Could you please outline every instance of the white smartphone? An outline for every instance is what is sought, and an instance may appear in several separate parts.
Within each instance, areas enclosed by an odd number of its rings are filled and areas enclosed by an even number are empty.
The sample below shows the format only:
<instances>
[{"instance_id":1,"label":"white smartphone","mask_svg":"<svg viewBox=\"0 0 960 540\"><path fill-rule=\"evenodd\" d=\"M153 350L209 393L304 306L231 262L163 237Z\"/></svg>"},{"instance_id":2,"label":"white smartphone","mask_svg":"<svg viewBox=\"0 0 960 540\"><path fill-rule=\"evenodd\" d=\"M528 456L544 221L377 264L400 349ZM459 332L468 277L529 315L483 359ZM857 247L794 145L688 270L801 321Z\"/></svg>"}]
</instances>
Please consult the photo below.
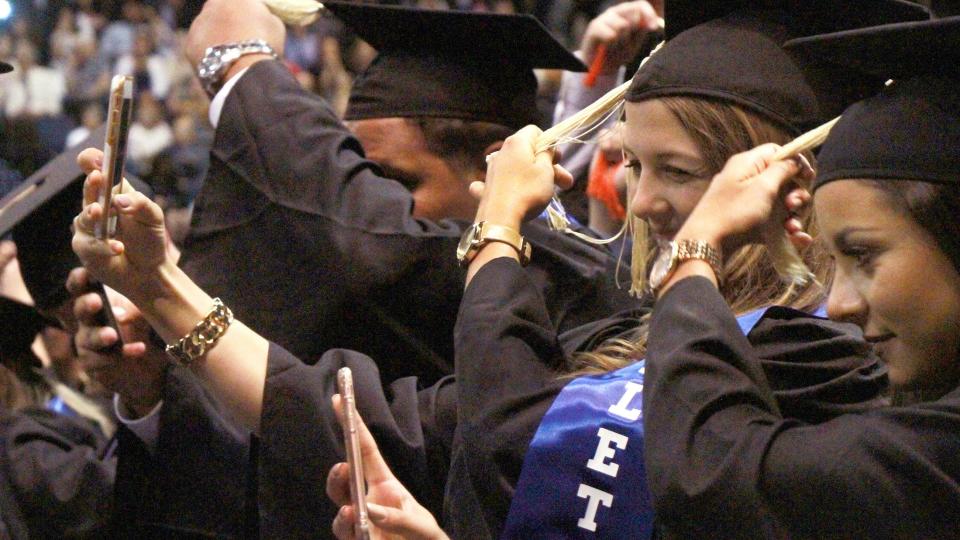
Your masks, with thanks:
<instances>
[{"instance_id":1,"label":"white smartphone","mask_svg":"<svg viewBox=\"0 0 960 540\"><path fill-rule=\"evenodd\" d=\"M123 170L126 154L127 138L130 125L133 97L133 77L124 75L117 75L112 78L108 107L106 137L104 147L103 172L106 182L99 196L99 202L103 210L103 216L100 222L95 225L94 235L101 240L116 236L116 216L111 210L111 201L114 188L122 189Z\"/></svg>"},{"instance_id":2,"label":"white smartphone","mask_svg":"<svg viewBox=\"0 0 960 540\"><path fill-rule=\"evenodd\" d=\"M342 400L344 410L342 428L344 435L347 460L350 472L350 487L351 499L357 519L355 531L357 540L370 540L369 523L366 502L366 489L359 438L358 415L356 410L352 374L350 367L344 367L338 370L337 377L338 390Z\"/></svg>"}]
</instances>

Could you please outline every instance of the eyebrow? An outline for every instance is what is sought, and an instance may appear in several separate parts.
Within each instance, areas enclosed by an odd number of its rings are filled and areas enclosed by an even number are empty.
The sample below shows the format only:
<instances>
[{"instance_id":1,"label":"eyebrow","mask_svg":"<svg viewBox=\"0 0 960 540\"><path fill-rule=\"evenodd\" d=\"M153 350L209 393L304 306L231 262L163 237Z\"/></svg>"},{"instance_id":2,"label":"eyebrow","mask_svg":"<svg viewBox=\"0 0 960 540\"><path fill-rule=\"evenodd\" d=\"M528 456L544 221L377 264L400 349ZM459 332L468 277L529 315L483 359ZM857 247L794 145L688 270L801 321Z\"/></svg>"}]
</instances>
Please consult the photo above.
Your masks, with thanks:
<instances>
[{"instance_id":1,"label":"eyebrow","mask_svg":"<svg viewBox=\"0 0 960 540\"><path fill-rule=\"evenodd\" d=\"M703 158L699 156L691 154L676 152L663 152L656 154L657 160L661 161L665 161L676 158L692 161L703 164Z\"/></svg>"},{"instance_id":2,"label":"eyebrow","mask_svg":"<svg viewBox=\"0 0 960 540\"><path fill-rule=\"evenodd\" d=\"M863 232L874 232L878 229L870 227L851 227L849 226L842 229L833 235L833 243L838 246L843 246L848 244L848 237L853 234Z\"/></svg>"}]
</instances>

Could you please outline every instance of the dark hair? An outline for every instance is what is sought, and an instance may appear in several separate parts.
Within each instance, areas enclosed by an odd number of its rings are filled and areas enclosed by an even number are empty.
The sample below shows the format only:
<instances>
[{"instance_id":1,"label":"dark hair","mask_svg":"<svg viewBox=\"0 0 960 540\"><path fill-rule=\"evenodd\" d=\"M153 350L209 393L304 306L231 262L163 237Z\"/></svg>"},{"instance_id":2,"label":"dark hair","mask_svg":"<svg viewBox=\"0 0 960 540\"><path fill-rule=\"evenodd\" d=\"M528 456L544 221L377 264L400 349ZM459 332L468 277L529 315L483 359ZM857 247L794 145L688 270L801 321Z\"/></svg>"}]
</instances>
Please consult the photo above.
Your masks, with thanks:
<instances>
[{"instance_id":1,"label":"dark hair","mask_svg":"<svg viewBox=\"0 0 960 540\"><path fill-rule=\"evenodd\" d=\"M960 185L952 184L937 184L919 181L886 181L871 180L868 182L886 194L894 207L905 212L934 238L938 246L948 257L956 270L960 272L960 199Z\"/></svg>"},{"instance_id":2,"label":"dark hair","mask_svg":"<svg viewBox=\"0 0 960 540\"><path fill-rule=\"evenodd\" d=\"M485 171L485 151L492 144L502 141L514 133L514 129L496 123L445 118L421 117L411 119L422 131L428 150L446 160L451 161L461 168L476 168Z\"/></svg>"}]
</instances>

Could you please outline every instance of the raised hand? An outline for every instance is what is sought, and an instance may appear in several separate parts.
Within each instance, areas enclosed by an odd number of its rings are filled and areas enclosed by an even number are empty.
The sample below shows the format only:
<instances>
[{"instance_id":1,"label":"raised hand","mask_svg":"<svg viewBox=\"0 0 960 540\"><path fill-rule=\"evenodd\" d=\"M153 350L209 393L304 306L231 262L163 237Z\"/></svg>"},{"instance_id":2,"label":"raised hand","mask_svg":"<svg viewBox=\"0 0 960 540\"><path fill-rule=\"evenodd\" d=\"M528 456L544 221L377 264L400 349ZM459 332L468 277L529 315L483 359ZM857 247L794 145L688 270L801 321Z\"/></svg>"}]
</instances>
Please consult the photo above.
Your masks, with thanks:
<instances>
[{"instance_id":1,"label":"raised hand","mask_svg":"<svg viewBox=\"0 0 960 540\"><path fill-rule=\"evenodd\" d=\"M120 331L120 336L112 327L99 325L96 317L103 307L101 297L90 291L89 273L83 268L76 268L69 275L66 286L74 299L73 311L78 327L75 339L80 364L90 376L109 390L119 394L125 406L138 417L145 415L160 401L163 389L165 369L169 362L167 355L150 340L150 328L137 307L126 298L107 288L108 297ZM123 339L123 347L118 353L108 350L119 338Z\"/></svg>"},{"instance_id":2,"label":"raised hand","mask_svg":"<svg viewBox=\"0 0 960 540\"><path fill-rule=\"evenodd\" d=\"M262 0L207 0L200 13L192 23L187 36L184 48L185 55L192 66L197 66L208 47L253 39L263 39L278 55L282 56L285 42L286 31L282 22L269 11ZM269 58L271 56L254 54L241 57L224 76L223 83L237 72L253 62Z\"/></svg>"},{"instance_id":3,"label":"raised hand","mask_svg":"<svg viewBox=\"0 0 960 540\"><path fill-rule=\"evenodd\" d=\"M592 20L588 25L581 42L580 51L582 58L587 64L591 65L600 47L604 46L605 52L604 61L600 73L611 74L616 72L620 66L634 59L639 52L647 32L659 29L662 20L653 5L645 0L617 4L609 8Z\"/></svg>"},{"instance_id":4,"label":"raised hand","mask_svg":"<svg viewBox=\"0 0 960 540\"><path fill-rule=\"evenodd\" d=\"M812 180L814 172L803 158L776 161L772 159L779 148L776 144L766 144L730 158L722 170L715 176L706 192L677 235L678 239L686 238L709 241L728 253L745 244L762 242L785 227L793 242L801 247L810 242L810 237L803 232L799 221L794 215L810 202L810 193L791 184L791 180L797 178Z\"/></svg>"},{"instance_id":5,"label":"raised hand","mask_svg":"<svg viewBox=\"0 0 960 540\"><path fill-rule=\"evenodd\" d=\"M553 164L553 151L536 153L535 144L541 132L536 126L527 126L505 140L501 149L490 157L485 182L474 182L470 188L472 193L480 198L477 221L485 220L516 228L525 220L533 218L542 212L554 194L556 187L569 188L573 183L572 176L560 166Z\"/></svg>"},{"instance_id":6,"label":"raised hand","mask_svg":"<svg viewBox=\"0 0 960 540\"><path fill-rule=\"evenodd\" d=\"M372 436L362 420L358 415L360 445L365 478L367 483L367 504L371 527L371 538L379 540L394 539L417 540L449 540L432 515L421 506L393 474L383 459ZM347 463L339 463L329 470L326 489L328 495L340 508L331 528L339 540L352 540L356 538L354 531L356 516L351 505L349 483L349 468ZM339 395L334 395L332 402L337 415L342 419L344 405Z\"/></svg>"},{"instance_id":7,"label":"raised hand","mask_svg":"<svg viewBox=\"0 0 960 540\"><path fill-rule=\"evenodd\" d=\"M153 288L160 282L159 277L164 265L171 265L166 248L166 236L162 210L145 196L128 185L123 193L115 195L112 200L113 209L103 209L97 201L99 191L105 187L105 179L97 164L102 160L102 153L96 149L86 149L79 155L78 162L87 175L84 185L83 208L74 221L73 249L94 278L106 284L135 301L139 298L153 298ZM94 226L107 210L114 210L118 215L117 239L98 240L93 234Z\"/></svg>"}]
</instances>

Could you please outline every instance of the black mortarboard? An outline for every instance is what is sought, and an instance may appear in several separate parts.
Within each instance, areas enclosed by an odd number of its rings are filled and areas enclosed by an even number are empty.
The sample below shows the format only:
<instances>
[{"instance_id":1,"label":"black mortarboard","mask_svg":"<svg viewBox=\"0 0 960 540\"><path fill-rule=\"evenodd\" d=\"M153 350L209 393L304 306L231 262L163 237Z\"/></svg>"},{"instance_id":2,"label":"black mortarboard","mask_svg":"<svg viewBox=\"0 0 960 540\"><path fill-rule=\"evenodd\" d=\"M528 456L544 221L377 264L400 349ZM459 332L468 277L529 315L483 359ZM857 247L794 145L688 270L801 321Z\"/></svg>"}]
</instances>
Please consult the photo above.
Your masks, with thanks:
<instances>
[{"instance_id":1,"label":"black mortarboard","mask_svg":"<svg viewBox=\"0 0 960 540\"><path fill-rule=\"evenodd\" d=\"M10 231L17 246L17 254L23 279L38 308L43 309L55 308L67 300L68 294L64 286L68 273L80 264L71 247L72 236L71 227L73 218L79 213L82 202L82 187L84 175L77 164L78 153L88 147L102 147L106 129L101 125L86 140L66 151L42 167L0 201L0 238ZM137 190L149 190L141 181L127 177Z\"/></svg>"},{"instance_id":2,"label":"black mortarboard","mask_svg":"<svg viewBox=\"0 0 960 540\"><path fill-rule=\"evenodd\" d=\"M538 117L536 102L537 82L532 68L552 68L583 72L587 68L548 33L532 16L414 9L398 7L325 1L325 6L378 52L378 56L354 83L345 117L349 120L394 117L437 117L490 122L514 128L537 123Z\"/></svg>"},{"instance_id":3,"label":"black mortarboard","mask_svg":"<svg viewBox=\"0 0 960 540\"><path fill-rule=\"evenodd\" d=\"M35 367L40 367L41 362L31 350L31 346L36 336L43 327L47 325L47 321L33 307L0 295L0 361L6 364L25 361Z\"/></svg>"},{"instance_id":4,"label":"black mortarboard","mask_svg":"<svg viewBox=\"0 0 960 540\"><path fill-rule=\"evenodd\" d=\"M895 80L875 96L850 106L831 131L818 156L818 172L815 187L836 179L884 179L913 180L955 184L960 183L960 39L960 16L927 21L885 25L799 39L789 42L788 47L855 70Z\"/></svg>"},{"instance_id":5,"label":"black mortarboard","mask_svg":"<svg viewBox=\"0 0 960 540\"><path fill-rule=\"evenodd\" d=\"M928 19L930 14L919 5L897 0L846 0L667 1L665 8L667 44L652 56L636 74L626 97L627 102L670 96L694 96L728 100L765 117L797 134L835 117L844 107L876 90L884 82L876 77L858 73L851 76L824 62L784 50L783 44L793 37L876 24Z\"/></svg>"}]
</instances>

